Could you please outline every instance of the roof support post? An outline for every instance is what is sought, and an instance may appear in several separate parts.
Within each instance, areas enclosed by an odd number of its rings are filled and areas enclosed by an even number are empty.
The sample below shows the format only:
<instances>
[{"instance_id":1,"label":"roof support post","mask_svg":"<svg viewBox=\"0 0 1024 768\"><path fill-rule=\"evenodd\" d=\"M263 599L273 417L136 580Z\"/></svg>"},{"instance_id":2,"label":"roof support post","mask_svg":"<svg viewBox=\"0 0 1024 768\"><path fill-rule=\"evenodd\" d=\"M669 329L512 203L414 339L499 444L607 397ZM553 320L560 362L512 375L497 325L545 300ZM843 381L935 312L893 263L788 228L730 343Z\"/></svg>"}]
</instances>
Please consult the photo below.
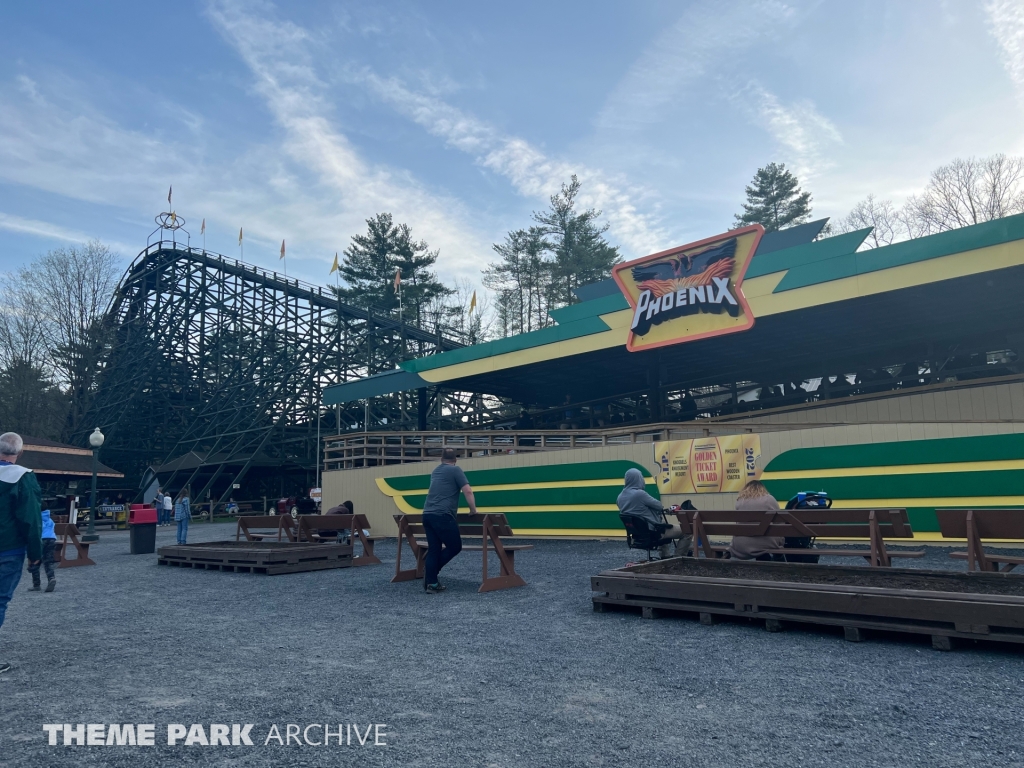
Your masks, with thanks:
<instances>
[{"instance_id":1,"label":"roof support post","mask_svg":"<svg viewBox=\"0 0 1024 768\"><path fill-rule=\"evenodd\" d=\"M650 419L654 422L660 422L663 418L663 407L664 393L662 385L662 380L660 359L656 357L650 364L648 376L650 388L648 396L650 411Z\"/></svg>"}]
</instances>

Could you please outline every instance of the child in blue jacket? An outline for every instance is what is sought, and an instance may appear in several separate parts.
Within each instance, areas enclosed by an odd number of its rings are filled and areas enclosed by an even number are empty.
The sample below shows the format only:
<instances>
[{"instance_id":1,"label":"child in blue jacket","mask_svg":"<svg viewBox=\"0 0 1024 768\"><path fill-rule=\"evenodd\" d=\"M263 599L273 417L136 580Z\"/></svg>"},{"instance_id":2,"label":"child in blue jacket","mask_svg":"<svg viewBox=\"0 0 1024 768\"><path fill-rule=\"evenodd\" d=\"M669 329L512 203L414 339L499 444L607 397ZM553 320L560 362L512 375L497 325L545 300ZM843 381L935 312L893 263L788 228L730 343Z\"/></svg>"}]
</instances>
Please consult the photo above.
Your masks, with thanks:
<instances>
[{"instance_id":1,"label":"child in blue jacket","mask_svg":"<svg viewBox=\"0 0 1024 768\"><path fill-rule=\"evenodd\" d=\"M50 516L50 509L41 511L42 521L42 560L28 566L29 572L32 576L33 583L30 591L41 591L40 565L44 566L48 582L45 592L51 592L55 591L56 583L54 565L54 554L56 543L56 536L54 530L54 524Z\"/></svg>"}]
</instances>

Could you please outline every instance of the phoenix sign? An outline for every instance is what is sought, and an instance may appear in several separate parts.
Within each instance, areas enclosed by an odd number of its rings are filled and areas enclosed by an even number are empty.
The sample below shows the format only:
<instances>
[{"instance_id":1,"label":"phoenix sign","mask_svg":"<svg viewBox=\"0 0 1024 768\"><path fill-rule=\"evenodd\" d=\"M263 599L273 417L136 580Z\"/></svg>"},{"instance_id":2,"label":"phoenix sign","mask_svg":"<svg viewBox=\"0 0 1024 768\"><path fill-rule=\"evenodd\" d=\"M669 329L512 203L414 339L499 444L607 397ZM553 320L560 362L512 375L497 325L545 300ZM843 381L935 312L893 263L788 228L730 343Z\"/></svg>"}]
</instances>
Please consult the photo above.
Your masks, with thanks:
<instances>
[{"instance_id":1,"label":"phoenix sign","mask_svg":"<svg viewBox=\"0 0 1024 768\"><path fill-rule=\"evenodd\" d=\"M627 348L631 351L639 351L749 329L754 324L754 317L740 287L748 265L764 232L762 225L752 225L711 238L658 253L618 265L613 270L614 277L633 309Z\"/></svg>"}]
</instances>

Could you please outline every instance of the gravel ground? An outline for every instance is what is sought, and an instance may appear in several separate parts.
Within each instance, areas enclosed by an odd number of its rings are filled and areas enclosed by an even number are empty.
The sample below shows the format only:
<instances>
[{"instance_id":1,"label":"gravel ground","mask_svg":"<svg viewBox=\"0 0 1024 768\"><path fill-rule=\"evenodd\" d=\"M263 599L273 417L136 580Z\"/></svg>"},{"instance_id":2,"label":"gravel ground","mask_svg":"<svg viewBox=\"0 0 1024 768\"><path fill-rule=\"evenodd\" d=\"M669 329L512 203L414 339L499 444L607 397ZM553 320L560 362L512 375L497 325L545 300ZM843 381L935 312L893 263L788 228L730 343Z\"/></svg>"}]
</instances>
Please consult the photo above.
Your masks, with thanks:
<instances>
[{"instance_id":1,"label":"gravel ground","mask_svg":"<svg viewBox=\"0 0 1024 768\"><path fill-rule=\"evenodd\" d=\"M382 766L937 766L1024 765L1020 720L1024 652L980 643L949 654L931 650L928 639L886 637L848 644L837 631L814 629L770 633L750 622L703 626L691 619L642 620L637 614L593 614L588 577L632 559L621 542L543 542L518 557L527 588L478 595L479 554L465 552L441 574L450 591L426 596L417 582L389 585L395 543L380 543L384 565L271 577L158 567L154 556L130 556L125 532L104 533L92 552L99 566L60 571L55 594L29 593L24 577L0 633L0 659L15 663L15 670L0 677L0 764L7 766L237 765ZM272 725L327 723L385 723L387 747L263 745ZM42 724L51 723L156 723L157 747L48 746ZM252 723L253 747L166 746L167 724ZM233 537L233 527L195 523L190 534L193 542ZM913 567L963 567L935 547ZM173 528L160 528L157 544L173 543Z\"/></svg>"}]
</instances>

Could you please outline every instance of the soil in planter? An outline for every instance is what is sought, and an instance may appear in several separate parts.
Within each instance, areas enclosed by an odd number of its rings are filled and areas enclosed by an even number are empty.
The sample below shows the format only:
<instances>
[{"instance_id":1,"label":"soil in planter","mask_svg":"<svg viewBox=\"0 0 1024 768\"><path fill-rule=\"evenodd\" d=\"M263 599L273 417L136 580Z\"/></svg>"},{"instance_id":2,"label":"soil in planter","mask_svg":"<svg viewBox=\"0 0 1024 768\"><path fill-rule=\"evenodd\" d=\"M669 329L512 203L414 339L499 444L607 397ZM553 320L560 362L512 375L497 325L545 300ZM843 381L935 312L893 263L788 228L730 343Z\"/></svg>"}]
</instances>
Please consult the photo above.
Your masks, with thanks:
<instances>
[{"instance_id":1,"label":"soil in planter","mask_svg":"<svg viewBox=\"0 0 1024 768\"><path fill-rule=\"evenodd\" d=\"M905 589L960 593L973 593L1024 597L1024 576L1010 573L956 572L919 569L866 567L765 562L746 562L731 560L711 560L687 558L671 558L621 569L625 573L675 575L689 577L732 579L880 588L887 589Z\"/></svg>"}]
</instances>

